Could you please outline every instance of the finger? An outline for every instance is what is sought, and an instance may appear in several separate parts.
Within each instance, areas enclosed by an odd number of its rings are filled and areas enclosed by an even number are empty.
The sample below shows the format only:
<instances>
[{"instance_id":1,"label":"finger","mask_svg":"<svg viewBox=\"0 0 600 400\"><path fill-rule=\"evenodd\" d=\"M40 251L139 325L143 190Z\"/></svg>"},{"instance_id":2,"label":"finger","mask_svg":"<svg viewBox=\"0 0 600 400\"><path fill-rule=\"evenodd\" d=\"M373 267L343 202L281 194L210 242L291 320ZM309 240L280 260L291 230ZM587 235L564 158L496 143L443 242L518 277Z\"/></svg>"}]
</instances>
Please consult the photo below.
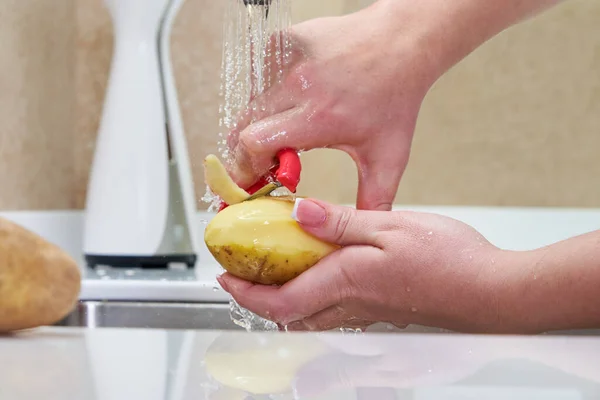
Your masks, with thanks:
<instances>
[{"instance_id":1,"label":"finger","mask_svg":"<svg viewBox=\"0 0 600 400\"><path fill-rule=\"evenodd\" d=\"M333 205L318 200L297 198L292 216L306 231L325 241L343 246L360 245L366 245L380 247L378 232L395 227L394 223L397 219L397 215L387 212L356 210L350 207Z\"/></svg>"},{"instance_id":2,"label":"finger","mask_svg":"<svg viewBox=\"0 0 600 400\"><path fill-rule=\"evenodd\" d=\"M357 163L359 175L357 199L356 207L360 210L367 210L390 211L394 202L400 181L402 175L406 166L406 162L399 160L400 154L388 155L380 152L375 160L361 161Z\"/></svg>"},{"instance_id":3,"label":"finger","mask_svg":"<svg viewBox=\"0 0 600 400\"><path fill-rule=\"evenodd\" d=\"M230 152L234 153L240 141L240 135L252 124L263 120L267 118L288 112L298 106L299 102L296 95L287 91L283 88L279 89L273 88L268 91L260 95L250 102L246 109L243 110L237 117L234 125L227 136L227 145Z\"/></svg>"},{"instance_id":4,"label":"finger","mask_svg":"<svg viewBox=\"0 0 600 400\"><path fill-rule=\"evenodd\" d=\"M281 48L284 39L281 32L272 34L266 47L267 48L263 70L259 72L263 78L262 82L258 82L256 78L258 74L254 63L251 64L250 98L247 106L238 116L227 138L228 146L231 152L237 145L240 133L252 123L283 112L298 106L306 89L306 79L302 73L300 61L303 57L301 53L292 52L285 63L283 57L285 50ZM252 46L251 53L255 50Z\"/></svg>"},{"instance_id":5,"label":"finger","mask_svg":"<svg viewBox=\"0 0 600 400\"><path fill-rule=\"evenodd\" d=\"M280 287L273 286L257 285L239 279L228 273L223 274L219 279L224 289L231 294L238 304L264 318L282 325L288 325L293 322L305 319L354 296L358 287L357 283L348 279L353 275L343 271L365 267L363 260L367 259L373 262L378 262L379 250L373 255L374 248L357 246L342 249L334 252L297 277Z\"/></svg>"},{"instance_id":6,"label":"finger","mask_svg":"<svg viewBox=\"0 0 600 400\"><path fill-rule=\"evenodd\" d=\"M298 94L289 90L281 84L277 84L252 100L248 105L236 118L235 124L227 138L230 150L234 150L239 141L240 134L250 125L272 116L283 113L300 105L301 99Z\"/></svg>"},{"instance_id":7,"label":"finger","mask_svg":"<svg viewBox=\"0 0 600 400\"><path fill-rule=\"evenodd\" d=\"M284 327L289 331L327 331L340 328L355 329L365 329L373 323L371 322L354 316L338 305L334 305L314 315L299 321L294 322Z\"/></svg>"},{"instance_id":8,"label":"finger","mask_svg":"<svg viewBox=\"0 0 600 400\"><path fill-rule=\"evenodd\" d=\"M307 107L296 107L286 111L276 114L251 124L240 133L233 151L233 162L229 167L229 172L235 182L242 187L247 187L253 184L273 166L274 159L278 151L284 148L293 148L304 151L327 146L331 144L322 133L322 128L311 123L307 117Z\"/></svg>"}]
</instances>

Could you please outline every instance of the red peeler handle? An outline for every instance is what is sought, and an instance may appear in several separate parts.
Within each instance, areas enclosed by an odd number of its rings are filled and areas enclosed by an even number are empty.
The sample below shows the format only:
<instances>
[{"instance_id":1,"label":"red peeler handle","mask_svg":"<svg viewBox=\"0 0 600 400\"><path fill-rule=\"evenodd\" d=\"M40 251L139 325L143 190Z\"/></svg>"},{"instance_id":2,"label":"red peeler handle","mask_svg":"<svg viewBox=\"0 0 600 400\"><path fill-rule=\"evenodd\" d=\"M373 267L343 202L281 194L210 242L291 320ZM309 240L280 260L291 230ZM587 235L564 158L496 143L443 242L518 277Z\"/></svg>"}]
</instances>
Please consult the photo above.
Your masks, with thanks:
<instances>
[{"instance_id":1,"label":"red peeler handle","mask_svg":"<svg viewBox=\"0 0 600 400\"><path fill-rule=\"evenodd\" d=\"M245 190L251 195L253 194L265 186L273 179L275 179L293 193L296 193L297 187L299 183L302 169L299 155L296 150L290 148L286 148L279 151L276 157L278 161L277 165L273 167L267 176L261 177L256 183ZM219 210L220 211L227 207L227 205L223 203Z\"/></svg>"},{"instance_id":2,"label":"red peeler handle","mask_svg":"<svg viewBox=\"0 0 600 400\"><path fill-rule=\"evenodd\" d=\"M256 183L245 190L251 195L265 186L272 180L275 179L293 193L295 193L300 180L301 170L301 163L298 153L292 149L287 148L280 150L277 154L278 164L273 167L267 176L263 176Z\"/></svg>"},{"instance_id":3,"label":"red peeler handle","mask_svg":"<svg viewBox=\"0 0 600 400\"><path fill-rule=\"evenodd\" d=\"M293 193L295 193L300 180L301 170L301 165L300 158L296 150L287 148L279 151L277 155L279 166L275 173L275 179Z\"/></svg>"}]
</instances>

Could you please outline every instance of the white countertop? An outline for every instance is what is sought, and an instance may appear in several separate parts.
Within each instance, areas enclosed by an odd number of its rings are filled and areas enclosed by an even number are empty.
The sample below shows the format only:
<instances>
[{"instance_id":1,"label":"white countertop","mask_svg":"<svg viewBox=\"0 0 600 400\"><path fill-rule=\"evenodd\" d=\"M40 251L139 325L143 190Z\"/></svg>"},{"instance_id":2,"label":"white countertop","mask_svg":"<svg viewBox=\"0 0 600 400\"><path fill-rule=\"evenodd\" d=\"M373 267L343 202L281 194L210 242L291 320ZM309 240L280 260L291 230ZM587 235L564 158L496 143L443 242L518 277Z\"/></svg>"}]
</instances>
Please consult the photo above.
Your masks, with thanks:
<instances>
[{"instance_id":1,"label":"white countertop","mask_svg":"<svg viewBox=\"0 0 600 400\"><path fill-rule=\"evenodd\" d=\"M202 243L197 265L194 271L133 271L131 277L122 271L112 271L96 273L85 268L81 251L82 247L83 215L82 211L54 211L50 212L30 211L21 212L1 212L0 215L26 227L65 249L79 262L84 272L84 279L81 295L81 300L137 300L172 301L228 302L228 295L220 290L215 278L222 270ZM524 250L538 248L580 234L600 229L600 209L523 208L483 207L422 207L403 206L396 208L438 213L455 218L471 225L477 229L493 243L503 248L515 250ZM210 220L213 214L198 212L197 223L203 233L205 225L202 221Z\"/></svg>"},{"instance_id":2,"label":"white countertop","mask_svg":"<svg viewBox=\"0 0 600 400\"><path fill-rule=\"evenodd\" d=\"M313 334L260 333L205 331L187 331L45 328L9 337L0 337L0 398L10 400L137 400L268 399L431 400L600 400L600 337L515 337L452 335L343 334L339 333ZM255 395L258 386L262 387L262 396Z\"/></svg>"}]
</instances>

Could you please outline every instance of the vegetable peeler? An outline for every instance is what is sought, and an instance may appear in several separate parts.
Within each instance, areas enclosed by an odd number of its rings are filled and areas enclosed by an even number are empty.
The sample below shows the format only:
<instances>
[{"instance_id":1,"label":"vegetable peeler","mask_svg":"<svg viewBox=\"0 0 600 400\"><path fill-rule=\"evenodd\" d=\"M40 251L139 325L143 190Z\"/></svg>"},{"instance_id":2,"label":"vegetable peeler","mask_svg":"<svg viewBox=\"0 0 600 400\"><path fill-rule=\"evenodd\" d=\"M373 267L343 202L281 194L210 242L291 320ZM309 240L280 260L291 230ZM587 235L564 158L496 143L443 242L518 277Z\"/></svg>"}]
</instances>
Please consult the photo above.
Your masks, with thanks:
<instances>
[{"instance_id":1,"label":"vegetable peeler","mask_svg":"<svg viewBox=\"0 0 600 400\"><path fill-rule=\"evenodd\" d=\"M251 195L245 201L249 201L266 196L275 190L282 187L286 187L290 192L295 193L300 180L301 170L301 164L299 155L296 150L289 148L281 149L277 154L277 164L271 169L269 173L247 189L245 190ZM223 204L218 211L220 211L227 207L227 204Z\"/></svg>"}]
</instances>

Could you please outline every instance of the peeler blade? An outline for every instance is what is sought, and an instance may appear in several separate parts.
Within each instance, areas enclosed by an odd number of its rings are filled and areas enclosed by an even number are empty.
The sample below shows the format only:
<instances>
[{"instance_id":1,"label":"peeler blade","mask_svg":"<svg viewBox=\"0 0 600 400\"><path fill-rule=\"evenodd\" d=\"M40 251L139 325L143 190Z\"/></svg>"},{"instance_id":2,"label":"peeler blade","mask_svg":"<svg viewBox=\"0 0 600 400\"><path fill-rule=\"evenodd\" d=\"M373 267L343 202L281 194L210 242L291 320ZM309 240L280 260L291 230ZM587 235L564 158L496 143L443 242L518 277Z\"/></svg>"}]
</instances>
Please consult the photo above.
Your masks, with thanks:
<instances>
[{"instance_id":1,"label":"peeler blade","mask_svg":"<svg viewBox=\"0 0 600 400\"><path fill-rule=\"evenodd\" d=\"M270 193L279 188L282 187L281 183L280 183L276 181L268 184L263 187L247 198L243 201L248 201L255 200L255 199L269 195Z\"/></svg>"}]
</instances>

